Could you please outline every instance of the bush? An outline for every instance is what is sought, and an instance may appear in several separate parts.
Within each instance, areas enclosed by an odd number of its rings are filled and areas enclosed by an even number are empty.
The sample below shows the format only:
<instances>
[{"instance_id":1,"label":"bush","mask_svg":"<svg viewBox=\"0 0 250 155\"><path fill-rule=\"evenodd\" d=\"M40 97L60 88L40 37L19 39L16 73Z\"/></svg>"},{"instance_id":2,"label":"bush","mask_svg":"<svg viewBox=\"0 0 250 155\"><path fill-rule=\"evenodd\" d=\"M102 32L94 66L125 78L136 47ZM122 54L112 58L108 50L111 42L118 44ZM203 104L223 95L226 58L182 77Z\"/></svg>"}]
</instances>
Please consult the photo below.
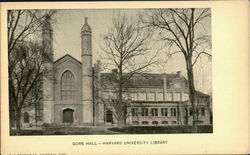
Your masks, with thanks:
<instances>
[{"instance_id":1,"label":"bush","mask_svg":"<svg viewBox=\"0 0 250 155\"><path fill-rule=\"evenodd\" d=\"M52 134L54 135L66 135L66 133L62 131L57 131Z\"/></svg>"},{"instance_id":2,"label":"bush","mask_svg":"<svg viewBox=\"0 0 250 155\"><path fill-rule=\"evenodd\" d=\"M42 127L58 127L58 124L52 123L44 123L43 122Z\"/></svg>"},{"instance_id":3,"label":"bush","mask_svg":"<svg viewBox=\"0 0 250 155\"><path fill-rule=\"evenodd\" d=\"M20 135L43 135L43 131L39 130L21 130L20 133ZM10 135L17 135L17 131L15 130L10 130Z\"/></svg>"},{"instance_id":4,"label":"bush","mask_svg":"<svg viewBox=\"0 0 250 155\"><path fill-rule=\"evenodd\" d=\"M129 134L168 134L185 133L192 133L192 126L135 126L125 126L127 127L117 128L115 127L107 129L112 131L119 132ZM198 132L196 133L212 133L213 131L213 130L212 126L206 125L208 126L198 126Z\"/></svg>"}]
</instances>

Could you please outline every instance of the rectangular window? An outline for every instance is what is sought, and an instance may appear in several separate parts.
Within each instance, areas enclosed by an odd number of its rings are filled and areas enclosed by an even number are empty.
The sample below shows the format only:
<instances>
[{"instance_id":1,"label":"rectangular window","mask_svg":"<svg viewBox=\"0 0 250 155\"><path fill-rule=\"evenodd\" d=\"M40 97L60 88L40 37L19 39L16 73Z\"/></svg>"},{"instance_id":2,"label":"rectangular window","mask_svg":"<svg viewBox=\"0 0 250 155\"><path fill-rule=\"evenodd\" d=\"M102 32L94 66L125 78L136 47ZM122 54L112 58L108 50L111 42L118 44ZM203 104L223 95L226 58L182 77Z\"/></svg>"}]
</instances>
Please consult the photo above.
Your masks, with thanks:
<instances>
[{"instance_id":1,"label":"rectangular window","mask_svg":"<svg viewBox=\"0 0 250 155\"><path fill-rule=\"evenodd\" d=\"M176 101L180 101L180 93L174 93L173 96L173 100Z\"/></svg>"},{"instance_id":2,"label":"rectangular window","mask_svg":"<svg viewBox=\"0 0 250 155\"><path fill-rule=\"evenodd\" d=\"M154 116L158 116L158 109L156 108L152 108L151 111L151 115Z\"/></svg>"},{"instance_id":3,"label":"rectangular window","mask_svg":"<svg viewBox=\"0 0 250 155\"><path fill-rule=\"evenodd\" d=\"M182 93L182 101L186 101L189 100L189 94L187 93Z\"/></svg>"},{"instance_id":4,"label":"rectangular window","mask_svg":"<svg viewBox=\"0 0 250 155\"><path fill-rule=\"evenodd\" d=\"M130 94L131 100L138 100L138 96L137 93L132 93Z\"/></svg>"},{"instance_id":5,"label":"rectangular window","mask_svg":"<svg viewBox=\"0 0 250 155\"><path fill-rule=\"evenodd\" d=\"M109 92L103 92L102 95L103 95L103 99L109 99Z\"/></svg>"},{"instance_id":6,"label":"rectangular window","mask_svg":"<svg viewBox=\"0 0 250 155\"><path fill-rule=\"evenodd\" d=\"M138 108L132 108L132 112L131 110L132 113L132 116L138 116Z\"/></svg>"},{"instance_id":7,"label":"rectangular window","mask_svg":"<svg viewBox=\"0 0 250 155\"><path fill-rule=\"evenodd\" d=\"M150 101L155 101L155 93L148 93L147 96L147 100Z\"/></svg>"},{"instance_id":8,"label":"rectangular window","mask_svg":"<svg viewBox=\"0 0 250 155\"><path fill-rule=\"evenodd\" d=\"M162 108L161 111L161 116L168 116L168 109L166 108Z\"/></svg>"},{"instance_id":9,"label":"rectangular window","mask_svg":"<svg viewBox=\"0 0 250 155\"><path fill-rule=\"evenodd\" d=\"M124 100L127 100L128 98L128 94L127 93L123 93L122 96Z\"/></svg>"},{"instance_id":10,"label":"rectangular window","mask_svg":"<svg viewBox=\"0 0 250 155\"><path fill-rule=\"evenodd\" d=\"M156 94L156 100L159 101L163 101L163 93L161 92L157 93Z\"/></svg>"},{"instance_id":11,"label":"rectangular window","mask_svg":"<svg viewBox=\"0 0 250 155\"><path fill-rule=\"evenodd\" d=\"M138 93L138 100L140 100L145 101L146 99L146 93Z\"/></svg>"},{"instance_id":12,"label":"rectangular window","mask_svg":"<svg viewBox=\"0 0 250 155\"><path fill-rule=\"evenodd\" d=\"M174 88L181 88L181 84L179 83L175 83L174 86Z\"/></svg>"},{"instance_id":13,"label":"rectangular window","mask_svg":"<svg viewBox=\"0 0 250 155\"><path fill-rule=\"evenodd\" d=\"M203 106L201 109L201 115L204 116L205 116L205 108Z\"/></svg>"},{"instance_id":14,"label":"rectangular window","mask_svg":"<svg viewBox=\"0 0 250 155\"><path fill-rule=\"evenodd\" d=\"M171 108L171 116L177 117L176 116L176 108Z\"/></svg>"},{"instance_id":15,"label":"rectangular window","mask_svg":"<svg viewBox=\"0 0 250 155\"><path fill-rule=\"evenodd\" d=\"M116 99L117 95L116 97L117 94L112 92L110 94L110 98L112 99Z\"/></svg>"},{"instance_id":16,"label":"rectangular window","mask_svg":"<svg viewBox=\"0 0 250 155\"><path fill-rule=\"evenodd\" d=\"M192 108L189 108L189 115L192 116Z\"/></svg>"},{"instance_id":17,"label":"rectangular window","mask_svg":"<svg viewBox=\"0 0 250 155\"><path fill-rule=\"evenodd\" d=\"M148 108L142 108L142 114L141 112L142 116L148 116Z\"/></svg>"},{"instance_id":18,"label":"rectangular window","mask_svg":"<svg viewBox=\"0 0 250 155\"><path fill-rule=\"evenodd\" d=\"M172 101L172 93L166 93L166 101Z\"/></svg>"}]
</instances>

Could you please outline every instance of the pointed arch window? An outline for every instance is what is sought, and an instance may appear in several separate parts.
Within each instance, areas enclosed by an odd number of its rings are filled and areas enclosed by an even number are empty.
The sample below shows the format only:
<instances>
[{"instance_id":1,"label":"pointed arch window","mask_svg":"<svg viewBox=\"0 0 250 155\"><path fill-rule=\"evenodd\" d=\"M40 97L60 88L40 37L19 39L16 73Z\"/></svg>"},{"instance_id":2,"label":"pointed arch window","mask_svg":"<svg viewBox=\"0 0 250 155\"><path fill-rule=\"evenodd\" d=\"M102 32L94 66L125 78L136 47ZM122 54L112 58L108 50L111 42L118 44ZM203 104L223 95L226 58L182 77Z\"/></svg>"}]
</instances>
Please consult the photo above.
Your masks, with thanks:
<instances>
[{"instance_id":1,"label":"pointed arch window","mask_svg":"<svg viewBox=\"0 0 250 155\"><path fill-rule=\"evenodd\" d=\"M69 100L74 98L75 89L74 87L75 83L74 80L75 82L74 75L68 70L66 71L62 74L61 81L61 99L64 100Z\"/></svg>"}]
</instances>

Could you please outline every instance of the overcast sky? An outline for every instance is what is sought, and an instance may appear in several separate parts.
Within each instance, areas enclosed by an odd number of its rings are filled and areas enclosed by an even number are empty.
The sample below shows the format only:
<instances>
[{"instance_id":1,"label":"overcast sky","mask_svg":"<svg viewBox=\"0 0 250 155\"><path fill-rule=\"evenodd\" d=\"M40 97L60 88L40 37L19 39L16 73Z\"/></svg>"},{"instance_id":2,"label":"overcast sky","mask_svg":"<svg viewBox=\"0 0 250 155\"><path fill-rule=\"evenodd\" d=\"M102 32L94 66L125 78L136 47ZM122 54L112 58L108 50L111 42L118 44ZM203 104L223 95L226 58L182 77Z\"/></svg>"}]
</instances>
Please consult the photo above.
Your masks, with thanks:
<instances>
[{"instance_id":1,"label":"overcast sky","mask_svg":"<svg viewBox=\"0 0 250 155\"><path fill-rule=\"evenodd\" d=\"M84 9L80 10L59 10L55 17L56 21L53 25L54 35L54 59L56 60L60 58L66 54L69 54L81 62L81 28L84 23L84 18L88 16L88 22L92 29L92 45L93 63L100 59L100 54L102 54L102 51L100 47L102 40L101 35L104 35L108 30L112 23L112 19L117 15L118 11L125 12L127 16L136 16L140 12L144 11L141 9L128 9L124 10L112 9ZM206 89L210 90L203 90L207 92L211 91L211 83L211 70L212 68L211 63L208 59L204 58L201 67L201 63L197 63L195 73L196 80L198 87L204 87L202 83L205 81ZM178 71L182 71L184 75L186 74L185 67L184 59L182 54L176 54L173 58L169 60L165 66L161 66L160 68L156 68L152 70L153 72L166 73L174 73ZM210 33L211 30L210 21L207 21L206 28ZM164 58L165 54L163 50L159 56ZM151 50L156 50L155 48Z\"/></svg>"}]
</instances>

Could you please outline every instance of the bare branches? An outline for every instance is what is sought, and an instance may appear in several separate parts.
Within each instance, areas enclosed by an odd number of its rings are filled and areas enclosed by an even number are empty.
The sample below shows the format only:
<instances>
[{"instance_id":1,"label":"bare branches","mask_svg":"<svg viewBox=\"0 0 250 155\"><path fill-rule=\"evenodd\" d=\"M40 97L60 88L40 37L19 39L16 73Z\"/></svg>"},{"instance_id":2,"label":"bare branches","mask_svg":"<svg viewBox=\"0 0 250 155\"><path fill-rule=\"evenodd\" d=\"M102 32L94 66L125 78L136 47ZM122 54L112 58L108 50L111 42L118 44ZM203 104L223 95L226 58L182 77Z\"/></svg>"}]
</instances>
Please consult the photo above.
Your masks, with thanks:
<instances>
[{"instance_id":1,"label":"bare branches","mask_svg":"<svg viewBox=\"0 0 250 155\"><path fill-rule=\"evenodd\" d=\"M198 54L195 59L193 63L192 64L193 67L197 61L197 60L202 54L206 55L210 57L212 57L212 55L208 53L203 51L203 52L198 53Z\"/></svg>"},{"instance_id":2,"label":"bare branches","mask_svg":"<svg viewBox=\"0 0 250 155\"><path fill-rule=\"evenodd\" d=\"M33 35L38 32L46 18L50 17L56 13L56 11L55 10L51 10L47 11L48 10L43 11L39 10L9 10L8 13L7 18L8 16L8 24L7 22L8 28L8 53L11 53L15 47L17 42L26 41L24 40L28 38L32 40L32 35Z\"/></svg>"},{"instance_id":3,"label":"bare branches","mask_svg":"<svg viewBox=\"0 0 250 155\"><path fill-rule=\"evenodd\" d=\"M188 78L189 91L190 101L192 105L192 109L196 109L196 92L195 88L193 71L193 67L202 54L208 55L210 57L212 56L207 52L205 52L206 48L210 47L211 42L210 37L206 32L201 35L199 34L203 32L201 32L198 26L200 25L204 28L202 21L206 19L206 18L210 18L210 9L202 9L189 8L185 9L151 9L146 12L147 16L142 18L142 22L146 25L148 25L144 27L152 27L155 31L159 33L161 40L168 43L168 53L166 61L175 54L180 52L184 55L185 59L186 66ZM193 112L193 126L194 132L197 132L197 128L196 123L198 118L196 112Z\"/></svg>"},{"instance_id":4,"label":"bare branches","mask_svg":"<svg viewBox=\"0 0 250 155\"><path fill-rule=\"evenodd\" d=\"M44 59L50 57L46 51L47 47L46 47L40 43L42 41L37 38L36 35L40 35L40 30L46 19L51 17L55 12L54 10L9 10L7 14L8 22L7 20L8 32L8 63L9 81L10 103L10 108L15 110L15 115L17 129L20 130L20 124L21 110L29 104L33 97L31 93L41 80L43 76L48 71L43 66Z\"/></svg>"},{"instance_id":5,"label":"bare branches","mask_svg":"<svg viewBox=\"0 0 250 155\"><path fill-rule=\"evenodd\" d=\"M172 47L176 52L176 48L180 50L185 57L185 59L191 59L194 50L198 48L203 44L209 43L211 41L207 35L199 36L197 29L198 29L197 24L204 25L200 22L205 19L211 17L210 9L195 9L191 8L189 9L151 9L147 10L146 17L142 18L142 22L146 25L148 25L144 27L153 27L157 31L158 31L163 41L169 42L169 52L171 53Z\"/></svg>"},{"instance_id":6,"label":"bare branches","mask_svg":"<svg viewBox=\"0 0 250 155\"><path fill-rule=\"evenodd\" d=\"M129 18L124 14L117 14L119 15L113 19L113 24L110 28L107 34L103 37L104 43L104 47L101 48L105 54L104 60L108 60L106 62L107 66L112 66L110 70L115 68L117 71L114 76L112 80L113 81L114 89L117 93L117 101L113 108L115 108L119 122L126 118L126 110L127 102L123 100L123 96L122 98L124 84L126 84L134 74L142 72L148 67L156 62L156 55L149 55L148 50L149 52L149 39L151 35L151 31L145 31L142 26L139 20L135 20L134 18Z\"/></svg>"}]
</instances>

